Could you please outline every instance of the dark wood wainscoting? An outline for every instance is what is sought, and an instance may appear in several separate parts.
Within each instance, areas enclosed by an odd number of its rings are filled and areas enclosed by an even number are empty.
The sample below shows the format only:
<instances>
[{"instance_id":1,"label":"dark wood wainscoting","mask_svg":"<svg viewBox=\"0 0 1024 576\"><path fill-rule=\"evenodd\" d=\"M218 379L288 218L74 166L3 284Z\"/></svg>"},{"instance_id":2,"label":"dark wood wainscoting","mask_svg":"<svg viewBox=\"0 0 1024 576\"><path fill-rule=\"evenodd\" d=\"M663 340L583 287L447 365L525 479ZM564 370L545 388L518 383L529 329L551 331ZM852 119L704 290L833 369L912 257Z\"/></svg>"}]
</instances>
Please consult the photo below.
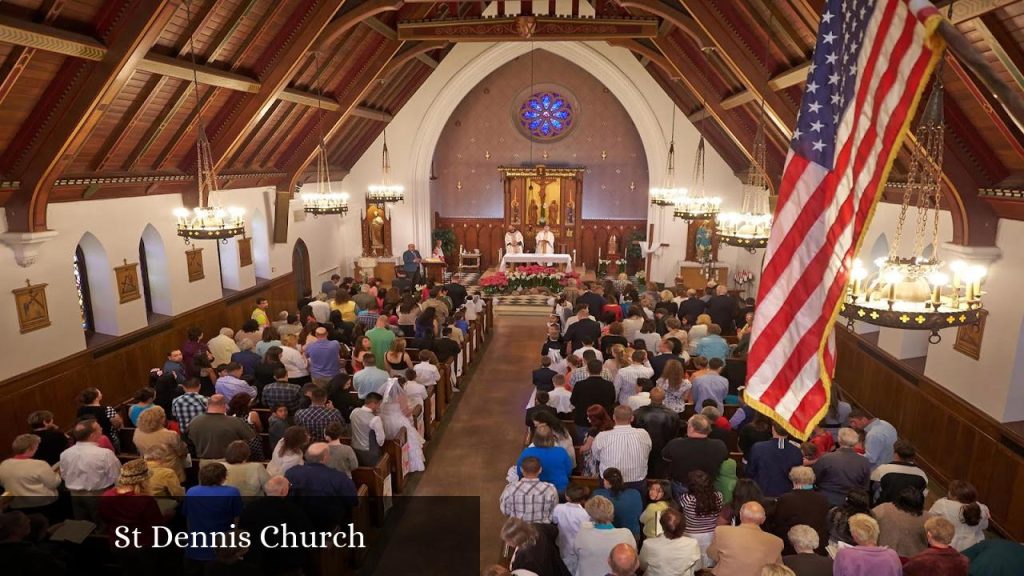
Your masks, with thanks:
<instances>
[{"instance_id":1,"label":"dark wood wainscoting","mask_svg":"<svg viewBox=\"0 0 1024 576\"><path fill-rule=\"evenodd\" d=\"M883 350L837 325L837 362L836 379L849 401L894 425L902 437L912 442L917 448L919 462L932 478L944 486L952 479L967 479L977 487L980 500L990 508L995 529L1019 541L1024 538L1024 439L948 390L920 374L913 372Z\"/></svg>"},{"instance_id":2,"label":"dark wood wainscoting","mask_svg":"<svg viewBox=\"0 0 1024 576\"><path fill-rule=\"evenodd\" d=\"M148 383L148 370L163 365L167 352L180 346L185 339L187 329L194 325L204 328L206 339L216 336L221 327L228 326L237 329L250 315L257 298L268 298L271 316L282 310L295 308L297 300L293 274L289 273L249 289L154 324L39 368L0 382L0 454L7 455L10 450L10 443L16 435L28 431L26 417L34 410L45 409L54 412L58 426L66 429L72 427L77 406L77 394L86 387L97 387L103 392L106 404L120 402Z\"/></svg>"},{"instance_id":3,"label":"dark wood wainscoting","mask_svg":"<svg viewBox=\"0 0 1024 576\"><path fill-rule=\"evenodd\" d=\"M435 220L437 228L450 228L455 232L457 247L461 246L468 251L479 249L481 253L481 265L484 269L496 266L499 262L498 251L503 248L505 231L502 218L455 218L436 215ZM577 252L577 262L585 264L588 269L593 270L597 268L598 252L599 247L602 258L607 258L609 237L614 233L620 254L624 254L629 237L634 232L644 233L646 229L646 220L598 220L586 219L581 222L579 244L580 248Z\"/></svg>"}]
</instances>

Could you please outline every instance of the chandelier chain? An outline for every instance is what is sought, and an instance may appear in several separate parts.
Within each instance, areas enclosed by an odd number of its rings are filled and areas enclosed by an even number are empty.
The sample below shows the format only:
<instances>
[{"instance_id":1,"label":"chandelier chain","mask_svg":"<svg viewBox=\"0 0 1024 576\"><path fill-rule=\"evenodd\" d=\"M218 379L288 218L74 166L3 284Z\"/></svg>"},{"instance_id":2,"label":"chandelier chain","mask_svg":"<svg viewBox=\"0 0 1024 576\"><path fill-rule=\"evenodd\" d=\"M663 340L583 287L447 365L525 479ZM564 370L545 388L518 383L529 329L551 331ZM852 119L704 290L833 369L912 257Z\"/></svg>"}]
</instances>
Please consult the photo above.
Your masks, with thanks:
<instances>
[{"instance_id":1,"label":"chandelier chain","mask_svg":"<svg viewBox=\"0 0 1024 576\"><path fill-rule=\"evenodd\" d=\"M195 100L195 111L197 126L197 138L196 142L197 156L197 184L199 205L204 207L212 192L217 190L216 177L213 164L211 147L207 135L200 102L196 52L194 38L196 31L192 29L192 15L191 10L192 0L185 0L187 24L189 33L190 58L192 66L192 81Z\"/></svg>"}]
</instances>

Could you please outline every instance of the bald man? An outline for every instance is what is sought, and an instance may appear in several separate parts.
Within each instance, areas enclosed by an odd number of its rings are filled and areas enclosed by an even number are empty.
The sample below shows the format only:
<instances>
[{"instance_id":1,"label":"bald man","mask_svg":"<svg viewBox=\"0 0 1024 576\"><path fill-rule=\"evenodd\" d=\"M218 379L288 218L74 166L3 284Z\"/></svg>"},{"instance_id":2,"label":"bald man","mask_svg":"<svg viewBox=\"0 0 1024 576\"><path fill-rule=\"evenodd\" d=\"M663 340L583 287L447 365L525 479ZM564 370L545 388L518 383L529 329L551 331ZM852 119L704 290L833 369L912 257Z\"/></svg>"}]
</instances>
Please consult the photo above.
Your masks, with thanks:
<instances>
[{"instance_id":1,"label":"bald man","mask_svg":"<svg viewBox=\"0 0 1024 576\"><path fill-rule=\"evenodd\" d=\"M753 501L744 504L740 510L740 526L720 526L715 529L714 538L706 553L716 564L713 571L716 576L743 576L760 573L761 567L766 564L781 563L781 554L785 543L776 536L762 531L761 526L766 520L766 511L759 502Z\"/></svg>"},{"instance_id":2,"label":"bald man","mask_svg":"<svg viewBox=\"0 0 1024 576\"><path fill-rule=\"evenodd\" d=\"M246 559L266 569L266 573L298 573L309 568L303 564L310 560L302 549L283 547L279 532L272 531L263 532L264 528L285 524L292 533L313 531L314 527L298 503L288 498L290 487L288 480L282 476L273 476L264 485L265 498L252 498L247 500L239 519L239 529L254 535ZM255 535L265 534L266 541Z\"/></svg>"},{"instance_id":3,"label":"bald man","mask_svg":"<svg viewBox=\"0 0 1024 576\"><path fill-rule=\"evenodd\" d=\"M621 543L613 547L609 555L608 563L611 570L610 576L634 576L640 565L637 551L632 545Z\"/></svg>"},{"instance_id":4,"label":"bald man","mask_svg":"<svg viewBox=\"0 0 1024 576\"><path fill-rule=\"evenodd\" d=\"M292 496L297 496L303 508L318 529L347 524L351 515L351 510L357 503L356 488L352 480L345 474L326 465L329 454L329 445L323 442L316 442L307 447L304 465L291 467L284 476L291 484Z\"/></svg>"}]
</instances>

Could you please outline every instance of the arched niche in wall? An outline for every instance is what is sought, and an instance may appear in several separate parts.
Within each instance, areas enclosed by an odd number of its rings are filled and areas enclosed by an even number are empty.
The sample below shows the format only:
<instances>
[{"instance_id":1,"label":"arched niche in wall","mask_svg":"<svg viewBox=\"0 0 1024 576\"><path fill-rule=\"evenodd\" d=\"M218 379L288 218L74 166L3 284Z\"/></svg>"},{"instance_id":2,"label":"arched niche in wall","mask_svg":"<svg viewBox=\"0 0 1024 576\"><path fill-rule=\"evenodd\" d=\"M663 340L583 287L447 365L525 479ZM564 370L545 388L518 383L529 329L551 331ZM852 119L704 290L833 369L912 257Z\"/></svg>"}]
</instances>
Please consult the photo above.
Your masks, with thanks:
<instances>
[{"instance_id":1,"label":"arched niche in wall","mask_svg":"<svg viewBox=\"0 0 1024 576\"><path fill-rule=\"evenodd\" d=\"M151 224L147 224L142 233L139 246L140 270L148 309L157 314L172 315L173 311L171 292L172 279L170 273L164 243L158 231Z\"/></svg>"},{"instance_id":2,"label":"arched niche in wall","mask_svg":"<svg viewBox=\"0 0 1024 576\"><path fill-rule=\"evenodd\" d=\"M252 251L253 264L255 268L255 277L269 280L272 276L272 270L270 258L270 251L268 225L267 219L260 210L254 210L251 217L252 237L251 247Z\"/></svg>"},{"instance_id":3,"label":"arched niche in wall","mask_svg":"<svg viewBox=\"0 0 1024 576\"><path fill-rule=\"evenodd\" d=\"M875 241L871 249L869 256L869 262L865 262L865 265L873 265L879 258L883 259L888 257L890 248L888 240L885 234L883 232Z\"/></svg>"},{"instance_id":4,"label":"arched niche in wall","mask_svg":"<svg viewBox=\"0 0 1024 576\"><path fill-rule=\"evenodd\" d=\"M85 327L87 332L91 330L99 334L118 335L117 308L118 303L117 292L114 282L114 274L104 247L92 233L86 232L80 240L77 246L76 259L83 286L81 292L83 297L85 310L91 313L91 325Z\"/></svg>"},{"instance_id":5,"label":"arched niche in wall","mask_svg":"<svg viewBox=\"0 0 1024 576\"><path fill-rule=\"evenodd\" d=\"M312 285L309 252L305 242L300 238L295 241L292 253L292 269L296 285L297 294L301 297L312 293Z\"/></svg>"}]
</instances>

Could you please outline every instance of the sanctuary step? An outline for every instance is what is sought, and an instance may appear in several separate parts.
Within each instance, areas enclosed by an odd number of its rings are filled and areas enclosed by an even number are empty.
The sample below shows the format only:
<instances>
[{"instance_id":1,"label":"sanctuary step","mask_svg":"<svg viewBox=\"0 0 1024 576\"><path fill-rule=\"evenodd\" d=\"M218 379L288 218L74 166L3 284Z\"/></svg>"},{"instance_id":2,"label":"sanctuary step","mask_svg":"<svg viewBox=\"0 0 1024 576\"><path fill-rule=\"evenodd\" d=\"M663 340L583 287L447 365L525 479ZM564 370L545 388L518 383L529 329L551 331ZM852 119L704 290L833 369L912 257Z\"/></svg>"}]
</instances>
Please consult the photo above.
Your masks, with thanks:
<instances>
[{"instance_id":1,"label":"sanctuary step","mask_svg":"<svg viewBox=\"0 0 1024 576\"><path fill-rule=\"evenodd\" d=\"M551 307L548 303L549 296L543 295L500 295L494 297L493 304L495 314L505 316L547 316L551 312Z\"/></svg>"}]
</instances>

